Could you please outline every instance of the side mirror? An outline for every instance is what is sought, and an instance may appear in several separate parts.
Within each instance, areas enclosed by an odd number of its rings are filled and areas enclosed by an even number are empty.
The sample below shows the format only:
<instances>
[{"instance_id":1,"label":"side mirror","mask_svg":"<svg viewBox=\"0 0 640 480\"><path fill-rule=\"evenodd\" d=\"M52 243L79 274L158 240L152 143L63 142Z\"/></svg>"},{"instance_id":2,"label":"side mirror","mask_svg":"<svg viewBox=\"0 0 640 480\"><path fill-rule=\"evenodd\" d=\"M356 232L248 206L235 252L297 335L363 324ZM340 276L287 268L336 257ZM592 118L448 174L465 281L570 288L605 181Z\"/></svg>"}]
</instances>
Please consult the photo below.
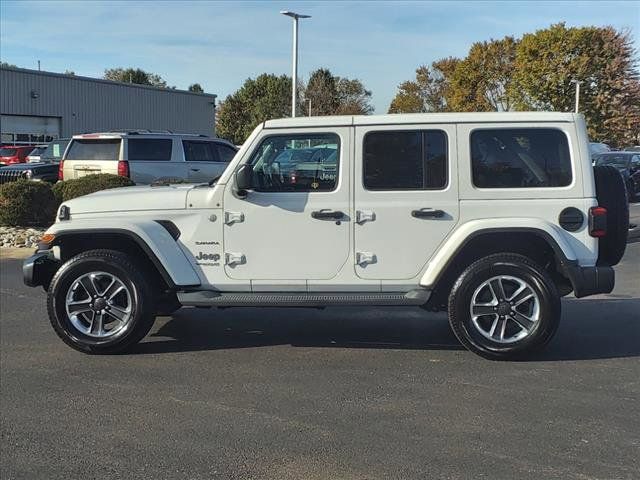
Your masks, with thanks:
<instances>
[{"instance_id":1,"label":"side mirror","mask_svg":"<svg viewBox=\"0 0 640 480\"><path fill-rule=\"evenodd\" d=\"M237 188L239 192L245 192L251 189L252 185L253 170L252 165L247 164L243 164L235 173L235 181Z\"/></svg>"}]
</instances>

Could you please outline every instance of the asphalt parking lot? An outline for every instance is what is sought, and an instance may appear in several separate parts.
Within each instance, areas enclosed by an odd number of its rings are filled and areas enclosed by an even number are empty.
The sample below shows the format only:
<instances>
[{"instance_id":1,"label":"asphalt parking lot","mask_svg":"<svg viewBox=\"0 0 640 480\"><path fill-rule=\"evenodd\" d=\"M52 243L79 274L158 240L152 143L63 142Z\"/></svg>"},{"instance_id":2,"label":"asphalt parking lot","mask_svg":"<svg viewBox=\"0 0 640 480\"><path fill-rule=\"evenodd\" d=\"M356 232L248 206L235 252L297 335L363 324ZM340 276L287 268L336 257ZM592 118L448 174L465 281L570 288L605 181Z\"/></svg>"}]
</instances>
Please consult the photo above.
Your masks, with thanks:
<instances>
[{"instance_id":1,"label":"asphalt parking lot","mask_svg":"<svg viewBox=\"0 0 640 480\"><path fill-rule=\"evenodd\" d=\"M173 317L159 317L150 335L132 354L116 356L86 356L67 348L55 335L46 318L44 292L22 286L19 259L1 259L0 368L2 439L0 477L4 479L132 478L229 479L426 479L640 479L640 231L635 231L618 272L614 293L580 300L564 299L561 329L545 351L526 362L490 362L467 352L457 343L443 315L427 314L418 309L347 308L323 310L277 309L181 310ZM632 214L639 221L640 205L633 206Z\"/></svg>"}]
</instances>

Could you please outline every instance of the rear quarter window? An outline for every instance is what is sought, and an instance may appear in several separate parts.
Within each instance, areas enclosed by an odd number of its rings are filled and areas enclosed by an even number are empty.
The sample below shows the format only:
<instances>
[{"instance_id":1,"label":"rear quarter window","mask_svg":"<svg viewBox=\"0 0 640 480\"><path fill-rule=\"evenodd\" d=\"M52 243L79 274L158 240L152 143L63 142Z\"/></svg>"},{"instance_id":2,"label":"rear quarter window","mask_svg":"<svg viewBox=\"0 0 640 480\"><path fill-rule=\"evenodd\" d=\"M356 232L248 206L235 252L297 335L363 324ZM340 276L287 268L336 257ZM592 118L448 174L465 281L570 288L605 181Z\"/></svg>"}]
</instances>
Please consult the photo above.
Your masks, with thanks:
<instances>
[{"instance_id":1,"label":"rear quarter window","mask_svg":"<svg viewBox=\"0 0 640 480\"><path fill-rule=\"evenodd\" d=\"M128 160L133 161L171 161L172 145L173 141L170 139L128 139Z\"/></svg>"},{"instance_id":2,"label":"rear quarter window","mask_svg":"<svg viewBox=\"0 0 640 480\"><path fill-rule=\"evenodd\" d=\"M119 156L121 139L111 139L89 140L80 139L78 140L73 140L66 156L66 160L118 160Z\"/></svg>"},{"instance_id":3,"label":"rear quarter window","mask_svg":"<svg viewBox=\"0 0 640 480\"><path fill-rule=\"evenodd\" d=\"M511 128L509 129L488 129L474 130L470 137L473 184L480 188L527 188L560 187L571 185L572 180L571 160L567 135L558 129L548 128Z\"/></svg>"}]
</instances>

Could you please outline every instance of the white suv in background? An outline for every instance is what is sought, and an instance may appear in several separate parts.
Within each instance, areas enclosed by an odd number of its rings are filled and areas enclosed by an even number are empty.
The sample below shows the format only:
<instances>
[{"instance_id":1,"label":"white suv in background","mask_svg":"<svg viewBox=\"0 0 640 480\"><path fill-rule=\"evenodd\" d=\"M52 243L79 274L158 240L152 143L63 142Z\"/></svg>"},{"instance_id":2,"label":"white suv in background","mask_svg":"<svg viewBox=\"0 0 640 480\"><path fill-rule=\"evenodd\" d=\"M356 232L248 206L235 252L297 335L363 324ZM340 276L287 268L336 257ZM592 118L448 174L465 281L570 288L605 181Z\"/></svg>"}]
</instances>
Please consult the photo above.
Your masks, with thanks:
<instances>
[{"instance_id":1,"label":"white suv in background","mask_svg":"<svg viewBox=\"0 0 640 480\"><path fill-rule=\"evenodd\" d=\"M541 348L553 337L561 317L561 297L573 292L577 298L613 291L614 269L625 251L628 227L628 206L623 178L615 168L591 166L586 126L582 116L569 113L461 113L297 118L267 121L257 127L216 183L133 187L102 191L62 203L56 223L47 230L35 255L24 261L24 283L48 289L48 314L54 329L67 344L86 353L115 353L131 347L148 333L156 314L183 307L419 306L429 310L447 310L453 332L467 348L488 358L509 358ZM129 152L135 136L127 136ZM184 143L194 138L178 137Z\"/></svg>"},{"instance_id":2,"label":"white suv in background","mask_svg":"<svg viewBox=\"0 0 640 480\"><path fill-rule=\"evenodd\" d=\"M198 183L207 182L221 175L237 151L235 146L227 141L202 135L162 133L155 133L137 131L94 133L74 136L66 150L59 168L59 180L72 179L91 174L110 173L128 177L137 184L150 184L157 181L178 179L190 183Z\"/></svg>"}]
</instances>

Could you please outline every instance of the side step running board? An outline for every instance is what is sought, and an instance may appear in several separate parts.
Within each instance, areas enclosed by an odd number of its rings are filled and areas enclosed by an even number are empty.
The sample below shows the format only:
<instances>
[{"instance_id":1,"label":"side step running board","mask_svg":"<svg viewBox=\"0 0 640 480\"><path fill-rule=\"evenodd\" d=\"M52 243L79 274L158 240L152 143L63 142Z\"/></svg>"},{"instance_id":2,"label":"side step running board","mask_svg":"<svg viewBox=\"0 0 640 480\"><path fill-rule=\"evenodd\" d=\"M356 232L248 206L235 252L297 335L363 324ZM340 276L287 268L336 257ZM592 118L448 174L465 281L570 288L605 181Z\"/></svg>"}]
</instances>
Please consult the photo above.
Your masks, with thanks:
<instances>
[{"instance_id":1,"label":"side step running board","mask_svg":"<svg viewBox=\"0 0 640 480\"><path fill-rule=\"evenodd\" d=\"M295 293L286 292L280 293L246 293L220 292L207 290L188 292L177 292L178 300L184 306L208 307L213 306L262 306L285 307L316 307L338 305L364 306L369 305L385 306L422 305L428 301L430 290L417 289L405 293L399 292L378 293L372 292L325 293L321 292L305 293L307 292Z\"/></svg>"}]
</instances>

